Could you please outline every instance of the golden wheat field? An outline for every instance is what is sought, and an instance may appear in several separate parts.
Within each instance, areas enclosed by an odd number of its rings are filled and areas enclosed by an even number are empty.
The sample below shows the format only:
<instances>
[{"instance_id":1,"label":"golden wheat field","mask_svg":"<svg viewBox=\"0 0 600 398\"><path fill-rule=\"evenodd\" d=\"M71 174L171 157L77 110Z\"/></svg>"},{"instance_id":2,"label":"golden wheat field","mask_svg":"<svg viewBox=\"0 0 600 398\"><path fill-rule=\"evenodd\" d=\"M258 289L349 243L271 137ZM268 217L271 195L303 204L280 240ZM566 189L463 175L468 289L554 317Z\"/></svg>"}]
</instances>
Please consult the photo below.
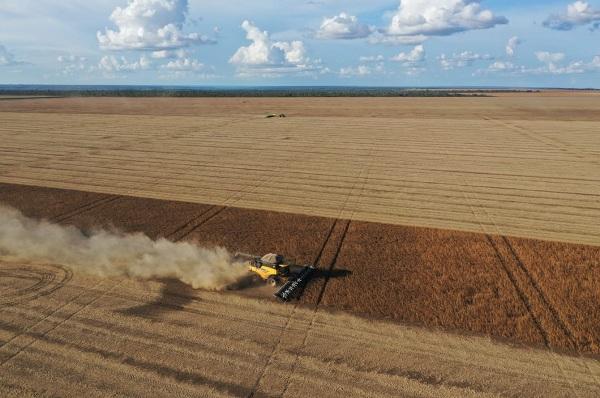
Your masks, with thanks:
<instances>
[{"instance_id":1,"label":"golden wheat field","mask_svg":"<svg viewBox=\"0 0 600 398\"><path fill-rule=\"evenodd\" d=\"M120 99L47 99L0 102L0 157L0 181L114 193L388 223L506 234L515 236L600 245L600 171L598 131L600 95L519 95L494 98L380 99ZM264 114L285 112L287 119L264 119Z\"/></svg>"},{"instance_id":2,"label":"golden wheat field","mask_svg":"<svg viewBox=\"0 0 600 398\"><path fill-rule=\"evenodd\" d=\"M0 198L30 216L83 227L108 224L177 241L214 242L235 250L277 250L281 248L333 271L349 271L347 277L317 279L306 291L305 302L278 303L267 294L201 291L171 279L101 278L82 274L64 265L6 260L0 262L0 396L85 396L412 397L596 397L600 395L600 368L594 324L580 318L584 307L598 320L594 305L584 306L597 299L600 235L600 96L585 92L542 92L471 98L45 98L0 100ZM580 350L545 340L563 325L566 331L583 329L588 340L567 334ZM540 338L516 338L531 330L540 330ZM264 118L269 113L286 114L285 118ZM391 286L404 291L385 292Z\"/></svg>"}]
</instances>

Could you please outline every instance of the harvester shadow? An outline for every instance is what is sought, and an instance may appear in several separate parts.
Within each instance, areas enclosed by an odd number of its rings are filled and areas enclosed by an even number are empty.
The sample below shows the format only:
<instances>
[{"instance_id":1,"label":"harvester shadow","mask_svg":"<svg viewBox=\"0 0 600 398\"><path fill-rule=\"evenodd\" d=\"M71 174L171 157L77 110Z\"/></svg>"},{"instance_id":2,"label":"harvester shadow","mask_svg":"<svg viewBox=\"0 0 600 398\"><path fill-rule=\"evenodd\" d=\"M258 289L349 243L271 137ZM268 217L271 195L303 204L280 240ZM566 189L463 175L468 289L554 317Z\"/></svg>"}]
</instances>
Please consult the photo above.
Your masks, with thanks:
<instances>
[{"instance_id":1,"label":"harvester shadow","mask_svg":"<svg viewBox=\"0 0 600 398\"><path fill-rule=\"evenodd\" d=\"M317 269L314 274L315 275L311 278L314 279L321 279L340 278L347 277L351 275L352 271L344 269L335 269L331 270L321 269Z\"/></svg>"},{"instance_id":2,"label":"harvester shadow","mask_svg":"<svg viewBox=\"0 0 600 398\"><path fill-rule=\"evenodd\" d=\"M186 305L195 300L194 289L190 286L178 280L170 279L160 279L159 281L163 283L160 296L151 302L119 311L123 315L159 320L161 316L174 311L178 311L184 309Z\"/></svg>"},{"instance_id":3,"label":"harvester shadow","mask_svg":"<svg viewBox=\"0 0 600 398\"><path fill-rule=\"evenodd\" d=\"M349 277L352 273L352 271L344 269L323 269L317 268L311 278L311 280L308 284L304 284L299 291L292 300L300 300L303 294L306 289L310 284L320 280L325 280L325 284L329 279L342 278Z\"/></svg>"}]
</instances>

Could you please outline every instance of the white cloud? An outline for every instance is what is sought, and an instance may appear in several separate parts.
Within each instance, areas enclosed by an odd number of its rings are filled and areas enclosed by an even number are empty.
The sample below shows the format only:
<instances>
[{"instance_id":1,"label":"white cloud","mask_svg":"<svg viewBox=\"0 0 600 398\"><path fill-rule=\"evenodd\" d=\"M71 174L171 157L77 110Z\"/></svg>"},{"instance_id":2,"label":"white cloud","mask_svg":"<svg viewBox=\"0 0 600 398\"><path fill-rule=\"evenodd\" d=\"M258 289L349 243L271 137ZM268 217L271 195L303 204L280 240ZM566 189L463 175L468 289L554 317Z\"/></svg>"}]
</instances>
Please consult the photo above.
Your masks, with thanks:
<instances>
[{"instance_id":1,"label":"white cloud","mask_svg":"<svg viewBox=\"0 0 600 398\"><path fill-rule=\"evenodd\" d=\"M137 61L128 61L125 57L107 56L103 56L98 65L98 69L104 72L109 73L129 72L133 72L150 69L151 63L147 57L143 56Z\"/></svg>"},{"instance_id":2,"label":"white cloud","mask_svg":"<svg viewBox=\"0 0 600 398\"><path fill-rule=\"evenodd\" d=\"M505 50L508 57L512 57L515 55L517 48L522 42L519 37L515 36L509 39L506 46Z\"/></svg>"},{"instance_id":3,"label":"white cloud","mask_svg":"<svg viewBox=\"0 0 600 398\"><path fill-rule=\"evenodd\" d=\"M151 53L151 57L155 59L167 59L184 58L188 56L188 51L184 49L178 49L176 50L166 50L154 51Z\"/></svg>"},{"instance_id":4,"label":"white cloud","mask_svg":"<svg viewBox=\"0 0 600 398\"><path fill-rule=\"evenodd\" d=\"M488 29L500 24L505 24L509 21L504 17L494 15L492 11L482 8L479 0L401 0L399 8L393 16L390 24L383 34L390 41L395 40L406 40L416 42L421 42L432 36L445 36L464 31L482 29Z\"/></svg>"},{"instance_id":5,"label":"white cloud","mask_svg":"<svg viewBox=\"0 0 600 398\"><path fill-rule=\"evenodd\" d=\"M460 53L455 53L451 55L442 54L438 57L441 67L445 70L452 70L457 68L461 68L471 66L478 61L484 61L491 60L495 58L488 54L482 54L474 53L470 51L465 51Z\"/></svg>"},{"instance_id":6,"label":"white cloud","mask_svg":"<svg viewBox=\"0 0 600 398\"><path fill-rule=\"evenodd\" d=\"M374 74L376 73L379 74L385 73L385 67L383 63L381 63L374 66L360 65L356 67L349 67L341 68L339 72L339 76L344 78L357 77L362 77Z\"/></svg>"},{"instance_id":7,"label":"white cloud","mask_svg":"<svg viewBox=\"0 0 600 398\"><path fill-rule=\"evenodd\" d=\"M0 67L5 66L12 66L22 64L22 62L17 61L12 53L7 50L3 45L0 45Z\"/></svg>"},{"instance_id":8,"label":"white cloud","mask_svg":"<svg viewBox=\"0 0 600 398\"><path fill-rule=\"evenodd\" d=\"M368 63L369 62L381 62L385 61L385 57L382 55L379 55L375 56L361 56L359 60L362 62Z\"/></svg>"},{"instance_id":9,"label":"white cloud","mask_svg":"<svg viewBox=\"0 0 600 398\"><path fill-rule=\"evenodd\" d=\"M262 31L251 22L246 20L241 25L246 32L246 38L252 42L251 45L240 47L230 59L229 62L237 66L239 75L274 75L305 72L303 73L314 72L322 69L318 61L312 61L307 56L305 47L303 41L297 41L285 42L283 41L273 42L270 37L268 31Z\"/></svg>"},{"instance_id":10,"label":"white cloud","mask_svg":"<svg viewBox=\"0 0 600 398\"><path fill-rule=\"evenodd\" d=\"M162 68L173 71L188 72L199 72L205 70L205 65L197 60L186 58L181 58L176 60L173 60L162 66Z\"/></svg>"},{"instance_id":11,"label":"white cloud","mask_svg":"<svg viewBox=\"0 0 600 398\"><path fill-rule=\"evenodd\" d=\"M386 30L384 29L373 32L368 39L369 43L374 44L383 44L392 46L405 45L413 45L420 44L426 41L428 37L424 35L407 36L393 35L388 34Z\"/></svg>"},{"instance_id":12,"label":"white cloud","mask_svg":"<svg viewBox=\"0 0 600 398\"><path fill-rule=\"evenodd\" d=\"M195 44L204 44L215 42L205 36L195 33L184 33L183 29L188 13L188 0L128 0L128 5L124 8L118 7L112 12L110 19L117 25L117 30L105 29L105 33L97 32L97 38L102 49L109 50L144 50L153 51L170 50L189 46Z\"/></svg>"},{"instance_id":13,"label":"white cloud","mask_svg":"<svg viewBox=\"0 0 600 398\"><path fill-rule=\"evenodd\" d=\"M67 75L71 75L77 73L81 73L85 72L89 70L89 66L87 62L87 58L85 57L73 55L61 55L57 57L57 60L62 67L62 74Z\"/></svg>"},{"instance_id":14,"label":"white cloud","mask_svg":"<svg viewBox=\"0 0 600 398\"><path fill-rule=\"evenodd\" d=\"M478 71L481 73L504 73L516 75L566 75L590 73L595 73L600 72L600 56L596 56L589 62L579 60L564 64L562 62L565 58L565 53L536 52L536 56L539 61L545 65L538 67L528 67L521 65L517 65L511 62L503 61L498 61L492 64L485 70Z\"/></svg>"},{"instance_id":15,"label":"white cloud","mask_svg":"<svg viewBox=\"0 0 600 398\"><path fill-rule=\"evenodd\" d=\"M417 64L423 62L425 59L425 50L423 45L417 45L409 52L402 52L391 58L390 60L396 62L400 62L405 66L409 66Z\"/></svg>"},{"instance_id":16,"label":"white cloud","mask_svg":"<svg viewBox=\"0 0 600 398\"><path fill-rule=\"evenodd\" d=\"M552 53L544 51L540 51L535 53L536 58L541 62L546 63L555 63L560 62L565 59L565 54L563 53Z\"/></svg>"},{"instance_id":17,"label":"white cloud","mask_svg":"<svg viewBox=\"0 0 600 398\"><path fill-rule=\"evenodd\" d=\"M343 12L338 15L330 18L325 18L320 27L316 35L318 38L325 39L356 39L368 37L372 33L372 29L367 25L360 23L357 17Z\"/></svg>"},{"instance_id":18,"label":"white cloud","mask_svg":"<svg viewBox=\"0 0 600 398\"><path fill-rule=\"evenodd\" d=\"M578 26L593 24L592 30L600 26L600 10L594 9L588 2L582 1L577 1L568 5L565 13L551 15L542 23L545 27L556 30L568 31Z\"/></svg>"},{"instance_id":19,"label":"white cloud","mask_svg":"<svg viewBox=\"0 0 600 398\"><path fill-rule=\"evenodd\" d=\"M512 72L516 71L520 69L520 67L509 61L496 61L489 66L487 70L491 72Z\"/></svg>"}]
</instances>

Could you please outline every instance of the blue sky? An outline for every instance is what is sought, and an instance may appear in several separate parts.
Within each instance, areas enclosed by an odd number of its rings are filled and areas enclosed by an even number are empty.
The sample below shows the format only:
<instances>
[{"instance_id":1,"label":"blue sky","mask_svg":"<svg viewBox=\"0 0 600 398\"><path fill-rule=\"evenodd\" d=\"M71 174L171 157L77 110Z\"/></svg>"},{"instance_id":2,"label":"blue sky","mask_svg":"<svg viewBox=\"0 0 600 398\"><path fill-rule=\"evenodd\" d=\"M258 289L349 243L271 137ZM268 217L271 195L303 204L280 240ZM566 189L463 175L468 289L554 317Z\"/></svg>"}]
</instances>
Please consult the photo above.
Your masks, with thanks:
<instances>
[{"instance_id":1,"label":"blue sky","mask_svg":"<svg viewBox=\"0 0 600 398\"><path fill-rule=\"evenodd\" d=\"M293 85L503 86L567 87L600 87L600 1L430 0L227 0L218 2L210 0L1 0L0 5L0 83L62 84Z\"/></svg>"}]
</instances>

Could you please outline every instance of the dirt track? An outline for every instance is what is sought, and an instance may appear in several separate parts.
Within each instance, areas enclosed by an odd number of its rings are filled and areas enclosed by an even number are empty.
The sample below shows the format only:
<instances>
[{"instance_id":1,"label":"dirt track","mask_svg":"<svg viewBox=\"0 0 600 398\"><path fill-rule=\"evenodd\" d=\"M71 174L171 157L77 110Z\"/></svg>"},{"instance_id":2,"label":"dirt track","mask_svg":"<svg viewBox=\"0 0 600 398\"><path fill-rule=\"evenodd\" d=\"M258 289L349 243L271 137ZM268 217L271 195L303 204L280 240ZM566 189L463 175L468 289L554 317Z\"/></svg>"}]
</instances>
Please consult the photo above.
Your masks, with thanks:
<instances>
[{"instance_id":1,"label":"dirt track","mask_svg":"<svg viewBox=\"0 0 600 398\"><path fill-rule=\"evenodd\" d=\"M471 231L600 245L600 182L599 143L597 136L600 96L540 97L457 99L359 99L292 99L286 100L242 99L201 100L171 99L84 99L3 101L0 105L0 181L167 199L376 222ZM266 119L262 117L280 107L291 115L284 119ZM189 116L165 116L182 113Z\"/></svg>"}]
</instances>

